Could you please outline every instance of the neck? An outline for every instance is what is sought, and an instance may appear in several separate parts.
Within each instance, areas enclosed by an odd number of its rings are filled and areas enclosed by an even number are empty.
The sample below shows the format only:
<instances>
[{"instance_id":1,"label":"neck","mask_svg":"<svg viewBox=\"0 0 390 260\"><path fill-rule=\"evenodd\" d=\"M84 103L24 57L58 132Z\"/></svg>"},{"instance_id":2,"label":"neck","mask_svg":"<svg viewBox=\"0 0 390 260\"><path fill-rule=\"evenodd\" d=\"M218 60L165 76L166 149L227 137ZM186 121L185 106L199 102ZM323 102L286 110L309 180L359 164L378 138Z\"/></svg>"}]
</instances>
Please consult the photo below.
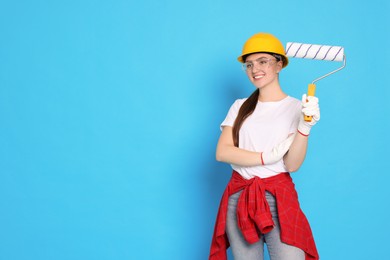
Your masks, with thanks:
<instances>
[{"instance_id":1,"label":"neck","mask_svg":"<svg viewBox=\"0 0 390 260\"><path fill-rule=\"evenodd\" d=\"M258 100L262 102L272 102L279 101L287 97L287 94L284 93L278 84L276 85L270 86L263 88L260 89L260 91Z\"/></svg>"}]
</instances>

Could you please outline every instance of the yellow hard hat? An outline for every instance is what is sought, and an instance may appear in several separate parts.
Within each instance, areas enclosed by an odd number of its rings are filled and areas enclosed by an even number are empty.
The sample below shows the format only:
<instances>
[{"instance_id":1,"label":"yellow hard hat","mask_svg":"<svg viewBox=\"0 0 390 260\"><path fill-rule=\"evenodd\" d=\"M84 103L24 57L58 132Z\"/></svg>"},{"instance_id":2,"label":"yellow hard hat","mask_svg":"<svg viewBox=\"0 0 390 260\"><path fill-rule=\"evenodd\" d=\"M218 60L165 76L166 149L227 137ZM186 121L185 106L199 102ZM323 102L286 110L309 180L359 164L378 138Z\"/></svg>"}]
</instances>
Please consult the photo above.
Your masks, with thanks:
<instances>
[{"instance_id":1,"label":"yellow hard hat","mask_svg":"<svg viewBox=\"0 0 390 260\"><path fill-rule=\"evenodd\" d=\"M285 56L285 51L283 45L280 40L273 35L268 33L257 33L248 39L245 43L242 50L242 54L238 57L238 61L243 63L244 61L243 57L250 54L255 53L272 53L277 54L282 56L283 62L283 68L288 65L288 59L286 55Z\"/></svg>"}]
</instances>

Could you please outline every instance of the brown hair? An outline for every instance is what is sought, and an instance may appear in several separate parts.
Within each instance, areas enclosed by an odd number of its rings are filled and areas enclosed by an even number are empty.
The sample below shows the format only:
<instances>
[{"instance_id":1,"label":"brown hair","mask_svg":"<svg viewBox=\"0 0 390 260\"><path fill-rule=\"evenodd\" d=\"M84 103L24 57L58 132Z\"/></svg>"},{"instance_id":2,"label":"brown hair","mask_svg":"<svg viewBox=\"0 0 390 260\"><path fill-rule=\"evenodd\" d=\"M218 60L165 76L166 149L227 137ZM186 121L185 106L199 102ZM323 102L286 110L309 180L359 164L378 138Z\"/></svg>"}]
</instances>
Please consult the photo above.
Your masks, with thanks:
<instances>
[{"instance_id":1,"label":"brown hair","mask_svg":"<svg viewBox=\"0 0 390 260\"><path fill-rule=\"evenodd\" d=\"M235 146L238 147L239 143L239 132L242 125L245 120L252 114L256 107L258 101L259 93L259 89L256 89L248 98L242 105L239 110L238 114L235 120L233 127L233 141Z\"/></svg>"}]
</instances>

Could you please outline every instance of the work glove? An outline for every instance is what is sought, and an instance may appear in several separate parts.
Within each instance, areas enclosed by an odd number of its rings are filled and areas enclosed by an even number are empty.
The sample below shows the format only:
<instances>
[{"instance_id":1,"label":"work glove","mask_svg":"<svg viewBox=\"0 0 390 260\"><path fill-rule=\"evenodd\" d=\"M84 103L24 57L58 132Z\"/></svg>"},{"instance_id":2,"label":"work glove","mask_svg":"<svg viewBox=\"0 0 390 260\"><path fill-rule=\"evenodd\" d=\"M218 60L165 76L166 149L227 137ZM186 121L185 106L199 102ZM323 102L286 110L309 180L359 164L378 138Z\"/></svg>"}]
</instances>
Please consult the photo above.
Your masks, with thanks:
<instances>
[{"instance_id":1,"label":"work glove","mask_svg":"<svg viewBox=\"0 0 390 260\"><path fill-rule=\"evenodd\" d=\"M261 153L261 161L262 165L266 165L273 164L277 162L282 159L289 149L294 139L295 135L296 134L292 134L285 140L280 143L276 146L270 151Z\"/></svg>"},{"instance_id":2,"label":"work glove","mask_svg":"<svg viewBox=\"0 0 390 260\"><path fill-rule=\"evenodd\" d=\"M298 132L304 136L308 136L310 133L311 128L319 121L320 117L319 101L317 97L311 96L307 96L305 93L302 97L302 114L303 114L300 118L300 120L298 126ZM308 116L312 116L312 120L310 122L306 122L304 119L304 115Z\"/></svg>"}]
</instances>

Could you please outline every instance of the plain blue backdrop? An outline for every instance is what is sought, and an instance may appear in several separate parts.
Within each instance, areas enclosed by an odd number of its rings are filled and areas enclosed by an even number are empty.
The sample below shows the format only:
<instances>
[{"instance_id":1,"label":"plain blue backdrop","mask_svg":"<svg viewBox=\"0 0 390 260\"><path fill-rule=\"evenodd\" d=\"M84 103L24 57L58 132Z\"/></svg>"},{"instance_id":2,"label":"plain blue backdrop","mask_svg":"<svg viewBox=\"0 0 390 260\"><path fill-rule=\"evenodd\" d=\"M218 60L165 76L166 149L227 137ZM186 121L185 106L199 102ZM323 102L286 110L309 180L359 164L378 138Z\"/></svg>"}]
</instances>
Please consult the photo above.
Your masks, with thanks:
<instances>
[{"instance_id":1,"label":"plain blue backdrop","mask_svg":"<svg viewBox=\"0 0 390 260\"><path fill-rule=\"evenodd\" d=\"M152 0L136 1L82 1L14 1L0 0L0 260L137 259L207 259L219 201L231 173L230 165L215 162L215 148L220 132L219 127L234 99L246 97L254 90L236 60L246 39L258 32L271 32L285 43L289 41L344 46L347 59L347 68L317 83L317 93L321 106L321 120L312 132L308 156L300 170L293 174L303 209L311 224L321 258L326 260L349 259L388 259L389 207L388 133L390 129L389 80L390 39L388 26L389 2L377 0L359 3L351 0L309 1L206 1ZM300 98L312 80L342 64L334 62L294 59L281 74L282 88L293 97Z\"/></svg>"}]
</instances>

